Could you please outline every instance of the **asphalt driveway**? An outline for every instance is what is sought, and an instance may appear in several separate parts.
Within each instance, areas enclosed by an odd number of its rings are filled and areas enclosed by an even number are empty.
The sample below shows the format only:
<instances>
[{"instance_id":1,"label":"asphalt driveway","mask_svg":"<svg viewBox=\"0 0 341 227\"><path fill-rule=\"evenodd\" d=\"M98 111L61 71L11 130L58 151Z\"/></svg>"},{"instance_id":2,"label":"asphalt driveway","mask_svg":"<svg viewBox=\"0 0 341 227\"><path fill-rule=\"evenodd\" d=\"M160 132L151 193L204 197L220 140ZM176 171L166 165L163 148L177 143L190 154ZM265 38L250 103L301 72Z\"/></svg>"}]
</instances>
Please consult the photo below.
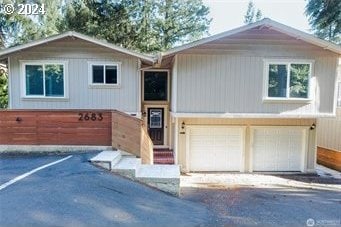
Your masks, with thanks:
<instances>
[{"instance_id":1,"label":"asphalt driveway","mask_svg":"<svg viewBox=\"0 0 341 227\"><path fill-rule=\"evenodd\" d=\"M221 174L194 174L196 173L182 176L182 189L181 198L203 204L209 208L216 216L216 224L238 226L242 225L251 226L308 226L341 226L341 179L337 179L330 177L321 177L317 175L287 174L278 175L260 174L231 174L227 173Z\"/></svg>"},{"instance_id":2,"label":"asphalt driveway","mask_svg":"<svg viewBox=\"0 0 341 227\"><path fill-rule=\"evenodd\" d=\"M211 223L214 219L206 206L187 200L180 199L140 184L135 183L92 166L87 160L97 153L89 153L85 154L75 154L69 159L38 171L0 190L0 226L122 226L194 226ZM2 185L15 177L38 167L65 157L66 155L32 156L2 156L0 160L0 185Z\"/></svg>"},{"instance_id":3,"label":"asphalt driveway","mask_svg":"<svg viewBox=\"0 0 341 227\"><path fill-rule=\"evenodd\" d=\"M65 155L46 155L0 156L0 226L176 226L221 226L226 225L241 226L304 226L313 224L317 226L340 226L341 212L341 181L330 177L323 178L311 175L298 175L268 176L253 174L192 174L188 176L182 176L181 183L182 184L180 199L159 191L115 175L91 165L87 160L97 153L87 153L73 154L69 158ZM32 173L22 178L15 178L44 165L61 159L65 160Z\"/></svg>"}]
</instances>

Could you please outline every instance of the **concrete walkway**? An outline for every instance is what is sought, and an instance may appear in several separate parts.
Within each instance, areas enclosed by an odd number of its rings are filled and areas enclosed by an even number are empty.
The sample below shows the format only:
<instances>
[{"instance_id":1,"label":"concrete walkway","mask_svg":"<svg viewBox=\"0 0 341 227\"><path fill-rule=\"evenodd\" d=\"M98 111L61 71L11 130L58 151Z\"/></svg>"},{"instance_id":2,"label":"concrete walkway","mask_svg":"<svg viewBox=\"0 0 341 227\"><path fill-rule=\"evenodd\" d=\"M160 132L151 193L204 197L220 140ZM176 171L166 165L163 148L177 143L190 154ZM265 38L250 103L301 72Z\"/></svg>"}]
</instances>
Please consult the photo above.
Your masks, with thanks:
<instances>
[{"instance_id":1,"label":"concrete walkway","mask_svg":"<svg viewBox=\"0 0 341 227\"><path fill-rule=\"evenodd\" d=\"M321 176L315 175L293 174L270 174L248 173L190 173L181 175L180 187L209 188L228 188L236 186L250 186L258 188L290 187L301 188L315 189L324 190L341 190L341 179Z\"/></svg>"},{"instance_id":2,"label":"concrete walkway","mask_svg":"<svg viewBox=\"0 0 341 227\"><path fill-rule=\"evenodd\" d=\"M324 177L331 177L337 179L341 179L341 172L339 172L335 170L328 168L322 165L318 165L317 163L316 167L316 171L319 176Z\"/></svg>"}]
</instances>

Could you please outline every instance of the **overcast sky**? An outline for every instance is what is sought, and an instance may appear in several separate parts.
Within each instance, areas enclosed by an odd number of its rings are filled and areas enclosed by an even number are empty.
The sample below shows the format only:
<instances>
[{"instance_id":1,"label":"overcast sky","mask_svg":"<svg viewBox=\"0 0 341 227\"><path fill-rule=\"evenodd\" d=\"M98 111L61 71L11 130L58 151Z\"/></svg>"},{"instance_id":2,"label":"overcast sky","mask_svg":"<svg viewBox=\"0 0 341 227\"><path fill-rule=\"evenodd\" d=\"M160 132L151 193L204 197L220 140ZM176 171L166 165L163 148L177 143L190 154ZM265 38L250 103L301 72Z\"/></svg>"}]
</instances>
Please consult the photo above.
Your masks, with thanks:
<instances>
[{"instance_id":1,"label":"overcast sky","mask_svg":"<svg viewBox=\"0 0 341 227\"><path fill-rule=\"evenodd\" d=\"M311 33L309 30L308 18L304 14L306 2L305 0L253 0L256 7L261 10L264 16L284 24L306 32ZM211 35L235 28L244 25L243 22L249 0L203 0L205 5L210 6L210 17L213 18L210 28L210 33Z\"/></svg>"}]
</instances>

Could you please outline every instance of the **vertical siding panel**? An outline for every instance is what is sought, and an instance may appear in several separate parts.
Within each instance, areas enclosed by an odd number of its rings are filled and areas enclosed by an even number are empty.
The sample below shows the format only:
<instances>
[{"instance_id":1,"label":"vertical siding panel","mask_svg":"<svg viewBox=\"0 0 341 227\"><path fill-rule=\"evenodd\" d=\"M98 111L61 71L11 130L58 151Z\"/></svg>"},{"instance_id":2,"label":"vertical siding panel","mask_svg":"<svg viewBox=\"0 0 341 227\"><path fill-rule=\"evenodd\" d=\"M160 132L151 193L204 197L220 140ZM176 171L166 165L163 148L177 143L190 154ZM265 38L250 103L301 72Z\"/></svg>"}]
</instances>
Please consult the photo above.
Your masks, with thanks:
<instances>
[{"instance_id":1,"label":"vertical siding panel","mask_svg":"<svg viewBox=\"0 0 341 227\"><path fill-rule=\"evenodd\" d=\"M77 108L88 109L116 109L128 112L137 112L137 89L135 89L137 82L136 72L137 68L137 59L133 57L118 55L111 53L106 53L99 56L95 53L91 56L89 56L92 53L86 53L88 56L82 56L85 54L80 51L78 55L74 49L70 54L70 50L65 50L62 56L50 57L56 53L50 52L36 54L38 53L27 51L14 56L11 62L11 89L13 104L13 108L40 109L73 109ZM47 60L45 59L68 61L68 68L69 96L68 100L57 101L41 100L33 100L21 99L20 82L22 76L19 72L20 66L19 60ZM122 63L121 76L121 82L122 86L119 88L89 88L88 83L88 61L95 61L117 61ZM58 54L62 50L56 50Z\"/></svg>"},{"instance_id":2,"label":"vertical siding panel","mask_svg":"<svg viewBox=\"0 0 341 227\"><path fill-rule=\"evenodd\" d=\"M318 146L338 151L341 151L341 108L338 108L336 118L331 118L319 119L317 125L317 142Z\"/></svg>"},{"instance_id":3,"label":"vertical siding panel","mask_svg":"<svg viewBox=\"0 0 341 227\"><path fill-rule=\"evenodd\" d=\"M264 103L262 99L263 93L263 59L268 57L264 56L232 55L205 55L183 54L179 56L178 81L179 87L178 92L179 96L177 112L182 112L223 113L227 112L234 113L265 113L300 114L332 113L332 102L334 93L331 89L335 80L336 56L327 56L299 55L306 59L315 59L315 75L317 79L316 84L317 89L316 94L316 102L308 103ZM297 58L298 55L292 58Z\"/></svg>"}]
</instances>

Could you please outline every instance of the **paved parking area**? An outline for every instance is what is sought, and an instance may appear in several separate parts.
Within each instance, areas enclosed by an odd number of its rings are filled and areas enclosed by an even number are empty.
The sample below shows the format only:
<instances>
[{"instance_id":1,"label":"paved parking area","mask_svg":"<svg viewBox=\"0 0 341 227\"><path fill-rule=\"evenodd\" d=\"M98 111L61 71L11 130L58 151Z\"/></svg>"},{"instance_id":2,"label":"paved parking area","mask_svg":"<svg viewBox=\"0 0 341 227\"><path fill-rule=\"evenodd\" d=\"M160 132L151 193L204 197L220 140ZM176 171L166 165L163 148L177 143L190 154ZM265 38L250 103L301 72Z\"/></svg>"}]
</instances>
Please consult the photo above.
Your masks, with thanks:
<instances>
[{"instance_id":1,"label":"paved parking area","mask_svg":"<svg viewBox=\"0 0 341 227\"><path fill-rule=\"evenodd\" d=\"M0 156L0 226L176 226L220 226L227 225L238 226L242 225L251 226L306 226L307 220L317 226L341 226L341 181L332 177L322 177L311 175L273 175L251 174L197 174L183 175L181 181L182 188L180 198L171 196L159 191L115 175L91 165L87 160L98 153L86 153L74 154L68 158L69 154L59 155L46 155ZM66 160L41 169L37 168L62 159ZM21 178L16 178L33 170L37 170Z\"/></svg>"},{"instance_id":2,"label":"paved parking area","mask_svg":"<svg viewBox=\"0 0 341 227\"><path fill-rule=\"evenodd\" d=\"M71 158L38 171L0 190L0 226L124 226L194 226L211 223L214 219L206 206L187 200L180 199L112 174L97 168L88 163L88 159L97 153L88 153L86 154L72 154ZM0 158L0 185L28 171L63 158L68 155L30 156L2 156Z\"/></svg>"},{"instance_id":3,"label":"paved parking area","mask_svg":"<svg viewBox=\"0 0 341 227\"><path fill-rule=\"evenodd\" d=\"M203 204L209 208L216 216L216 224L221 225L274 226L306 226L307 222L311 224L313 220L315 226L341 226L341 179L337 179L330 177L321 177L317 175L287 174L278 175L258 174L231 174L227 173L223 174L212 174L193 173L186 175L182 175L181 184L182 189L181 198Z\"/></svg>"}]
</instances>

